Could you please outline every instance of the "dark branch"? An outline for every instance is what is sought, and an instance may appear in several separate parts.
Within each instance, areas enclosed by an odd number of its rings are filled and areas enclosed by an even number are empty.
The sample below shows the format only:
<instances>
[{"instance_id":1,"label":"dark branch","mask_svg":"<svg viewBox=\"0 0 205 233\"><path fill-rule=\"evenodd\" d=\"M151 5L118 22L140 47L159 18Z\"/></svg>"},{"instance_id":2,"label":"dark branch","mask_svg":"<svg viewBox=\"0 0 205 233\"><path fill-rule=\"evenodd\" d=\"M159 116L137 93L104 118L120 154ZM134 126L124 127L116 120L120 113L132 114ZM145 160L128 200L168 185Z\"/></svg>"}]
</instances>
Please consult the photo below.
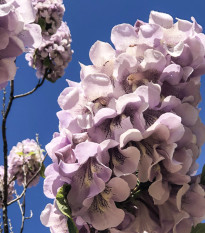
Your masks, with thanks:
<instances>
[{"instance_id":1,"label":"dark branch","mask_svg":"<svg viewBox=\"0 0 205 233\"><path fill-rule=\"evenodd\" d=\"M14 82L12 79L10 82L10 93L9 102L6 111L5 110L5 93L4 91L3 107L2 116L3 114L2 127L3 149L4 155L4 175L3 194L3 219L4 229L4 233L9 233L8 220L8 213L7 209L8 205L13 203L14 202L19 200L24 195L29 184L33 181L40 171L40 168L37 172L32 178L25 186L23 191L20 196L13 201L9 203L7 203L8 195L8 162L7 158L8 154L8 146L6 134L6 124L7 118L11 108L13 100L19 98L27 96L35 92L38 88L42 86L47 76L48 72L48 70L46 70L45 74L42 80L39 80L35 88L32 90L26 93L14 96Z\"/></svg>"},{"instance_id":2,"label":"dark branch","mask_svg":"<svg viewBox=\"0 0 205 233\"><path fill-rule=\"evenodd\" d=\"M41 80L39 80L35 88L34 88L30 91L26 93L17 95L14 96L14 100L15 99L27 96L35 92L38 88L42 86L46 78L46 76L43 76L45 77Z\"/></svg>"},{"instance_id":3,"label":"dark branch","mask_svg":"<svg viewBox=\"0 0 205 233\"><path fill-rule=\"evenodd\" d=\"M8 224L7 204L8 192L7 185L8 187L8 160L7 162L8 147L6 133L6 121L11 108L14 97L13 98L14 90L14 82L15 81L11 80L10 85L10 96L8 105L6 110L4 114L3 113L2 128L3 147L4 155L4 175L3 194L3 217L4 229L4 233L9 233Z\"/></svg>"}]
</instances>

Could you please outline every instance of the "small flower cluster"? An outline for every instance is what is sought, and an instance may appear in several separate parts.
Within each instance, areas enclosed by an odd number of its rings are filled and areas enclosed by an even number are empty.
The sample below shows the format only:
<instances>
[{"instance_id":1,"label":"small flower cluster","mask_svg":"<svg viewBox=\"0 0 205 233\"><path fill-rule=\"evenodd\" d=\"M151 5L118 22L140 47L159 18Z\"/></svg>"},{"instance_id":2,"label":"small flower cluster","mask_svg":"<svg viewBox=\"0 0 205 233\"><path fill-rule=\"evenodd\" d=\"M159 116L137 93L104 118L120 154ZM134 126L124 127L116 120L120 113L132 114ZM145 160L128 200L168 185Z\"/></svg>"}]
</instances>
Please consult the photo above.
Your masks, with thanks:
<instances>
[{"instance_id":1,"label":"small flower cluster","mask_svg":"<svg viewBox=\"0 0 205 233\"><path fill-rule=\"evenodd\" d=\"M0 208L2 208L3 200L3 192L4 176L4 166L0 166ZM9 173L8 175L8 193L7 200L8 202L13 199L14 187L14 183L16 182L12 181L11 182L11 177Z\"/></svg>"},{"instance_id":2,"label":"small flower cluster","mask_svg":"<svg viewBox=\"0 0 205 233\"><path fill-rule=\"evenodd\" d=\"M55 82L59 78L64 75L64 70L68 65L71 60L73 51L71 49L71 38L70 31L66 23L62 21L62 19L65 9L63 4L61 0L33 0L33 5L37 13L36 18L36 22L41 26L42 30L43 41L42 42L38 49L31 49L29 53L25 55L29 63L29 65L37 70L36 76L39 78L43 78L45 76L48 81Z\"/></svg>"},{"instance_id":3,"label":"small flower cluster","mask_svg":"<svg viewBox=\"0 0 205 233\"><path fill-rule=\"evenodd\" d=\"M55 82L56 80L64 75L64 69L69 65L67 64L71 61L72 53L70 46L71 41L69 28L68 27L65 22L62 22L61 26L57 31L57 33L49 37L43 37L43 40L41 44L38 49L34 50L30 53L26 54L26 58L29 62L29 65L37 69L37 73L36 74L38 78L43 78L45 74L47 74L46 78L51 82Z\"/></svg>"},{"instance_id":4,"label":"small flower cluster","mask_svg":"<svg viewBox=\"0 0 205 233\"><path fill-rule=\"evenodd\" d=\"M4 88L7 84L9 80L13 80L16 73L16 68L15 61L16 57L20 55L28 48L36 48L40 45L42 38L41 33L41 29L39 25L33 23L35 20L35 14L30 0L0 0L0 42L1 40L0 47L0 68L1 72L0 85L0 89Z\"/></svg>"},{"instance_id":5,"label":"small flower cluster","mask_svg":"<svg viewBox=\"0 0 205 233\"><path fill-rule=\"evenodd\" d=\"M43 152L43 151L35 140L26 139L19 143L11 149L10 153L8 157L8 172L12 178L12 179L17 180L18 184L18 185L22 185L24 186L29 182L39 169L42 163L44 157ZM28 187L29 187L36 185L39 181L40 175L39 173L31 183L30 183Z\"/></svg>"},{"instance_id":6,"label":"small flower cluster","mask_svg":"<svg viewBox=\"0 0 205 233\"><path fill-rule=\"evenodd\" d=\"M80 232L105 231L115 233L121 232L142 233L146 232L169 233L175 233L190 232L192 227L203 220L205 216L205 194L204 187L200 183L200 177L195 175L198 167L196 160L200 153L201 147L205 140L205 126L200 122L198 105L200 98L200 75L205 74L205 36L200 25L192 17L192 22L179 19L174 24L171 15L152 11L148 23L138 20L134 27L128 24L121 24L114 27L111 34L111 40L114 45L115 49L108 43L97 41L90 49L90 58L93 64L88 66L81 65L81 83L68 81L70 87L64 89L59 97L58 102L62 110L57 113L59 120L59 133L55 133L52 140L46 147L47 151L53 162L45 170L44 192L47 197L55 199L59 189L63 184L68 184L71 188L66 198L72 213L73 219ZM41 222L50 229L52 233L63 232L68 233L66 221L67 217L60 212L54 199L54 204L48 204L41 215Z\"/></svg>"},{"instance_id":7,"label":"small flower cluster","mask_svg":"<svg viewBox=\"0 0 205 233\"><path fill-rule=\"evenodd\" d=\"M35 140L31 139L26 139L21 142L17 143L17 145L12 148L8 156L8 197L7 202L11 201L13 198L15 181L17 180L18 185L21 186L26 187L31 187L37 185L38 181L39 183L40 173L36 174L42 166L42 163L44 158L43 151ZM2 208L3 192L4 167L5 166L0 166L0 208Z\"/></svg>"},{"instance_id":8,"label":"small flower cluster","mask_svg":"<svg viewBox=\"0 0 205 233\"><path fill-rule=\"evenodd\" d=\"M32 0L32 1L34 8L36 11L37 12L35 22L41 26L43 35L51 35L56 33L58 28L60 27L65 10L62 0Z\"/></svg>"}]
</instances>

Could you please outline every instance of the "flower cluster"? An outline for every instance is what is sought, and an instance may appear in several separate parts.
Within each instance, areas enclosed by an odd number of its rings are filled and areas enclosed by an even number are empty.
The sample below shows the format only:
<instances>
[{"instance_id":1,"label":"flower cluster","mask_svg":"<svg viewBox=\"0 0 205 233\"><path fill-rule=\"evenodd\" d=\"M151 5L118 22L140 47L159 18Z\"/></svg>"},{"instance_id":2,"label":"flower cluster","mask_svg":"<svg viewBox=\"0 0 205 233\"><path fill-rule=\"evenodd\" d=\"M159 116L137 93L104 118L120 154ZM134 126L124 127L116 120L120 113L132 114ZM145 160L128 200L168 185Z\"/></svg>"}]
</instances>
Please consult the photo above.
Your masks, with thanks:
<instances>
[{"instance_id":1,"label":"flower cluster","mask_svg":"<svg viewBox=\"0 0 205 233\"><path fill-rule=\"evenodd\" d=\"M41 34L41 29L39 25L33 23L35 19L35 14L30 0L4 0L0 2L0 42L1 40L0 47L0 68L1 72L0 85L0 89L4 88L7 84L9 80L13 80L16 73L16 68L15 61L16 57L23 53L27 48L37 48L40 44L42 39Z\"/></svg>"},{"instance_id":2,"label":"flower cluster","mask_svg":"<svg viewBox=\"0 0 205 233\"><path fill-rule=\"evenodd\" d=\"M35 22L40 25L42 29L42 33L45 35L50 35L55 34L58 28L60 27L65 10L65 8L62 2L62 0L39 0L41 1L36 0L32 0L32 1L34 8L36 11L37 12Z\"/></svg>"},{"instance_id":3,"label":"flower cluster","mask_svg":"<svg viewBox=\"0 0 205 233\"><path fill-rule=\"evenodd\" d=\"M114 27L111 33L111 40L115 48L106 42L97 41L90 49L90 58L93 64L88 66L81 65L81 83L68 81L69 86L60 94L58 102L62 110L57 113L59 120L59 133L55 133L52 140L46 147L48 154L54 162L47 167L45 173L44 192L47 197L55 199L59 189L63 184L68 184L71 188L66 198L72 212L72 216L80 232L88 232L108 230L108 232L163 233L177 233L188 232L205 217L205 193L204 188L200 183L200 177L195 176L198 167L196 160L199 156L201 147L205 140L205 126L200 122L198 105L200 98L200 75L205 74L205 36L200 25L192 17L192 22L179 19L174 23L171 15L152 11L148 23L138 20L134 26L127 24L121 24ZM43 224L50 228L53 233L61 232L61 229L66 229L66 217L59 210L54 199L54 205L48 204L40 216Z\"/></svg>"},{"instance_id":4,"label":"flower cluster","mask_svg":"<svg viewBox=\"0 0 205 233\"><path fill-rule=\"evenodd\" d=\"M41 26L42 30L43 41L42 42L38 49L30 49L29 53L25 55L29 63L29 65L37 70L36 75L39 79L44 77L51 82L55 82L56 80L64 75L64 70L68 65L71 60L73 51L71 49L71 38L70 31L66 23L62 21L62 19L65 9L62 0L33 0L32 2L35 10L37 11L36 18L36 22Z\"/></svg>"},{"instance_id":5,"label":"flower cluster","mask_svg":"<svg viewBox=\"0 0 205 233\"><path fill-rule=\"evenodd\" d=\"M36 74L38 78L43 78L45 74L47 74L46 78L51 82L55 82L56 80L64 75L64 69L69 65L67 64L71 61L72 53L70 46L71 41L69 28L68 27L66 23L62 22L61 26L57 31L57 33L49 37L44 37L42 43L39 47L38 49L34 50L30 53L26 54L26 58L29 62L29 65L37 69L37 73Z\"/></svg>"},{"instance_id":6,"label":"flower cluster","mask_svg":"<svg viewBox=\"0 0 205 233\"><path fill-rule=\"evenodd\" d=\"M2 208L3 200L3 188L4 180L3 182L4 176L4 166L0 166L0 208ZM8 175L8 192L7 201L9 201L13 199L14 187L14 181L11 180L11 177L9 173Z\"/></svg>"},{"instance_id":7,"label":"flower cluster","mask_svg":"<svg viewBox=\"0 0 205 233\"><path fill-rule=\"evenodd\" d=\"M24 186L29 182L39 169L42 163L43 157L44 159L43 152L43 151L35 140L26 139L19 143L11 149L10 153L8 157L8 172L10 175L10 177L18 182L18 185L22 185ZM40 176L40 174L38 174L29 185L28 187L30 187L37 184L39 180Z\"/></svg>"}]
</instances>

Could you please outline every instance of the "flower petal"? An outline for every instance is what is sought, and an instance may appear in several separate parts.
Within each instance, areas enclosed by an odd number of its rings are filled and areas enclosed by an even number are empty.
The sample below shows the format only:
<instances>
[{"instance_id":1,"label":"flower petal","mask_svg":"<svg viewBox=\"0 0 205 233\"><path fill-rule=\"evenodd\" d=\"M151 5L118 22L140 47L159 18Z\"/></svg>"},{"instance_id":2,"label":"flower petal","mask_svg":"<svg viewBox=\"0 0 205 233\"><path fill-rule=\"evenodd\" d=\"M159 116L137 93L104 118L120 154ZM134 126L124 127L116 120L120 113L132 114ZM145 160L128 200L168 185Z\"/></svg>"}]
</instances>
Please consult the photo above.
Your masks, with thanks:
<instances>
[{"instance_id":1,"label":"flower petal","mask_svg":"<svg viewBox=\"0 0 205 233\"><path fill-rule=\"evenodd\" d=\"M98 67L102 66L108 61L114 59L115 55L115 51L109 43L107 43L100 41L98 41L94 43L91 48L90 51L89 55L91 60L94 65Z\"/></svg>"},{"instance_id":2,"label":"flower petal","mask_svg":"<svg viewBox=\"0 0 205 233\"><path fill-rule=\"evenodd\" d=\"M137 33L135 32L135 28L129 24L121 24L114 27L113 28L111 34L111 40L117 50L126 50L126 48L137 43Z\"/></svg>"},{"instance_id":3,"label":"flower petal","mask_svg":"<svg viewBox=\"0 0 205 233\"><path fill-rule=\"evenodd\" d=\"M153 11L151 11L149 19L149 23L151 24L155 24L159 25L164 28L168 29L172 27L173 25L173 19L169 14Z\"/></svg>"}]
</instances>

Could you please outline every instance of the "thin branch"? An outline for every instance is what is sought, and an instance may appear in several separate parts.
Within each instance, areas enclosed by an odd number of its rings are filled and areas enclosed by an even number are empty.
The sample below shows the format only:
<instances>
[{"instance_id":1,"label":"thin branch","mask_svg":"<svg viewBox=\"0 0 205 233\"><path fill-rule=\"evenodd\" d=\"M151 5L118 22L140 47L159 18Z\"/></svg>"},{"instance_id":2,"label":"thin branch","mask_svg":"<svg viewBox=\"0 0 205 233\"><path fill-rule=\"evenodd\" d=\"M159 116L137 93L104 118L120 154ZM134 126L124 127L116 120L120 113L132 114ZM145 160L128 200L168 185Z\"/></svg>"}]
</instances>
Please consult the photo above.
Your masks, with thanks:
<instances>
[{"instance_id":1,"label":"thin branch","mask_svg":"<svg viewBox=\"0 0 205 233\"><path fill-rule=\"evenodd\" d=\"M11 80L10 85L10 96L8 105L6 110L4 114L3 113L2 128L3 147L4 155L4 176L3 195L3 217L4 229L4 233L9 233L8 224L7 204L8 192L8 188L7 190L8 184L8 160L7 162L8 147L6 133L6 121L11 108L14 97L13 98L14 90L14 82L15 81Z\"/></svg>"},{"instance_id":2,"label":"thin branch","mask_svg":"<svg viewBox=\"0 0 205 233\"><path fill-rule=\"evenodd\" d=\"M3 191L3 207L2 205L3 213L3 217L4 233L9 233L8 220L8 211L7 209L8 205L7 201L8 197L8 162L7 158L8 152L8 146L6 134L6 124L7 118L9 113L14 99L30 95L31 94L37 90L40 86L42 86L47 76L48 72L48 70L46 70L45 74L42 80L40 80L34 89L26 93L14 96L14 82L12 79L10 82L10 93L9 102L7 107L5 111L5 97L6 93L4 90L3 105L3 109L2 113L3 117L2 122L2 133L3 143L4 163L4 172ZM41 165L41 166L37 173L36 173L26 185L22 193L16 200L18 200L24 195L29 184L33 181L40 171L42 164Z\"/></svg>"},{"instance_id":3,"label":"thin branch","mask_svg":"<svg viewBox=\"0 0 205 233\"><path fill-rule=\"evenodd\" d=\"M31 217L25 217L25 206L26 208L25 204L25 200L26 194L25 192L23 196L23 200L22 205L20 201L21 200L17 200L17 202L19 206L21 213L22 221L21 226L20 233L22 233L24 229L25 220L29 219L31 218L33 214L32 215L32 210L30 216ZM23 167L24 173L24 181L23 185L25 188L26 180L26 171L25 167ZM17 196L18 198L18 195L15 189L16 198Z\"/></svg>"},{"instance_id":4,"label":"thin branch","mask_svg":"<svg viewBox=\"0 0 205 233\"><path fill-rule=\"evenodd\" d=\"M8 182L8 186L14 181L16 180L18 173L16 175L12 177L12 179Z\"/></svg>"},{"instance_id":5,"label":"thin branch","mask_svg":"<svg viewBox=\"0 0 205 233\"><path fill-rule=\"evenodd\" d=\"M25 217L25 220L30 219L33 217L33 213L31 209L30 212L30 216L29 217Z\"/></svg>"},{"instance_id":6,"label":"thin branch","mask_svg":"<svg viewBox=\"0 0 205 233\"><path fill-rule=\"evenodd\" d=\"M25 193L29 185L37 176L40 172L43 165L43 161L44 163L46 156L47 158L47 152L43 160L42 161L40 168L38 170L34 175L28 182L25 186L23 191L22 192L17 198L13 200L6 204L8 205L8 206L21 199Z\"/></svg>"},{"instance_id":7,"label":"thin branch","mask_svg":"<svg viewBox=\"0 0 205 233\"><path fill-rule=\"evenodd\" d=\"M21 214L23 214L23 211L22 206L19 200L17 200L17 204L18 203ZM18 195L15 189L14 191L17 198L18 196Z\"/></svg>"},{"instance_id":8,"label":"thin branch","mask_svg":"<svg viewBox=\"0 0 205 233\"><path fill-rule=\"evenodd\" d=\"M21 204L20 200L17 200L18 205L22 216L22 221L20 233L22 233L24 227L24 223L25 209L25 196L24 194L23 204ZM18 195L15 189L16 198L17 196L18 198Z\"/></svg>"},{"instance_id":9,"label":"thin branch","mask_svg":"<svg viewBox=\"0 0 205 233\"><path fill-rule=\"evenodd\" d=\"M21 205L22 209L22 222L20 232L21 233L23 232L25 219L25 192L23 196L23 201ZM18 202L20 202L19 199Z\"/></svg>"},{"instance_id":10,"label":"thin branch","mask_svg":"<svg viewBox=\"0 0 205 233\"><path fill-rule=\"evenodd\" d=\"M39 80L35 88L34 88L30 91L29 92L17 95L14 96L14 100L15 99L27 96L35 92L38 88L42 86L46 78L46 75L45 75L42 80Z\"/></svg>"},{"instance_id":11,"label":"thin branch","mask_svg":"<svg viewBox=\"0 0 205 233\"><path fill-rule=\"evenodd\" d=\"M48 70L46 70L45 74L42 80L40 80L34 89L26 93L14 96L14 82L12 79L10 82L10 93L9 102L7 107L5 111L5 90L4 92L3 105L3 109L2 113L3 117L2 124L2 134L3 142L4 162L4 175L3 194L3 219L4 229L4 233L9 233L8 220L8 211L7 209L8 205L13 203L14 201L7 203L8 195L8 162L7 158L8 152L8 146L6 134L6 124L7 118L9 113L14 99L20 98L26 96L27 96L33 93L41 86L42 86L47 76L48 72ZM19 197L15 199L15 201L19 200L25 193L28 186L35 178L38 174L39 173L43 163L42 163L39 170L37 172L26 185L22 193ZM45 159L46 155L44 158Z\"/></svg>"},{"instance_id":12,"label":"thin branch","mask_svg":"<svg viewBox=\"0 0 205 233\"><path fill-rule=\"evenodd\" d=\"M21 206L20 210L21 209L22 218L22 222L20 232L21 233L23 232L25 219L25 199L26 191L23 196L23 200L22 204L20 204ZM26 181L26 174L27 176L26 172L26 168L24 163L23 167L24 175L24 179L23 186L25 189ZM20 199L19 201L18 199L18 203L20 203Z\"/></svg>"}]
</instances>

